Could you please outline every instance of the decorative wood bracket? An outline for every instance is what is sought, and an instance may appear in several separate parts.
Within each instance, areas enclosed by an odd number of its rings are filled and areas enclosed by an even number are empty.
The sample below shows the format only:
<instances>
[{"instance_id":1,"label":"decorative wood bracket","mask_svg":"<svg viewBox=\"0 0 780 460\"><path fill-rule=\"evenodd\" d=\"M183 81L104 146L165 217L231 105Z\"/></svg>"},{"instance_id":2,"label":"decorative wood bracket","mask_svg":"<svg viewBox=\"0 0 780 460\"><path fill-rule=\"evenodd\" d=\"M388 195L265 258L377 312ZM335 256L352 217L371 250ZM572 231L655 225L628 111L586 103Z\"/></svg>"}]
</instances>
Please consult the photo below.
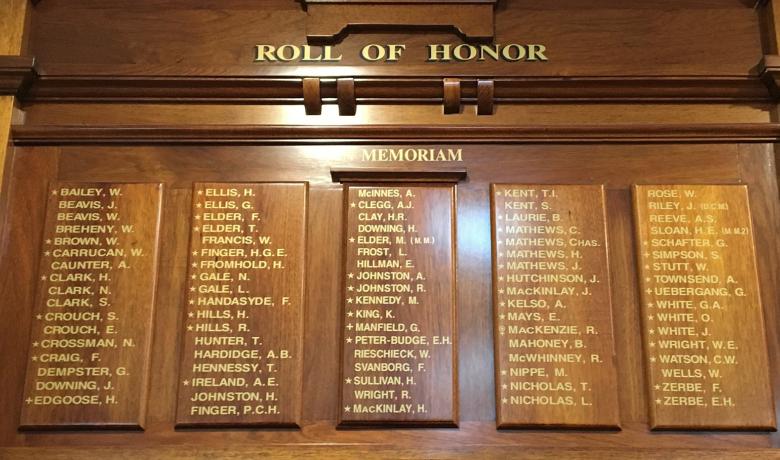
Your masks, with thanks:
<instances>
[{"instance_id":1,"label":"decorative wood bracket","mask_svg":"<svg viewBox=\"0 0 780 460\"><path fill-rule=\"evenodd\" d=\"M15 56L0 56L0 95L8 95L19 96L29 87L37 73L34 68L35 59L31 57Z\"/></svg>"},{"instance_id":2,"label":"decorative wood bracket","mask_svg":"<svg viewBox=\"0 0 780 460\"><path fill-rule=\"evenodd\" d=\"M761 79L768 89L773 98L780 99L780 55L765 55L759 64L759 70Z\"/></svg>"},{"instance_id":3,"label":"decorative wood bracket","mask_svg":"<svg viewBox=\"0 0 780 460\"><path fill-rule=\"evenodd\" d=\"M328 43L337 42L353 29L400 27L405 28L452 29L467 41L491 41L494 35L494 8L497 0L355 0L302 0L307 12L306 32L309 43Z\"/></svg>"}]
</instances>

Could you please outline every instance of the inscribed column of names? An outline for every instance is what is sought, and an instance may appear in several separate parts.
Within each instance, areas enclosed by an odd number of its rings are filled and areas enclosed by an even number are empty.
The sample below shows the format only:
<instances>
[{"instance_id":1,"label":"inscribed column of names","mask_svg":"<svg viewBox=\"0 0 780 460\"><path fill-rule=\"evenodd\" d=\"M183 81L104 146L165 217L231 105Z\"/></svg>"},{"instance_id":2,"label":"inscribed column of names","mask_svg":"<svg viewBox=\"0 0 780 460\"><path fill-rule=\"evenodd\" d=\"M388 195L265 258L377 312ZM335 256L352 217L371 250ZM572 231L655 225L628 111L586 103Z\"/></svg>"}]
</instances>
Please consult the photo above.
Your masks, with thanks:
<instances>
[{"instance_id":1,"label":"inscribed column of names","mask_svg":"<svg viewBox=\"0 0 780 460\"><path fill-rule=\"evenodd\" d=\"M602 186L534 185L495 184L491 187L494 261L494 289L497 419L498 428L531 426L552 427L616 428L619 424L607 248L604 193Z\"/></svg>"},{"instance_id":2,"label":"inscribed column of names","mask_svg":"<svg viewBox=\"0 0 780 460\"><path fill-rule=\"evenodd\" d=\"M35 307L21 421L21 428L142 428L145 415L157 261L162 184L59 183L52 186L47 207L37 298Z\"/></svg>"},{"instance_id":3,"label":"inscribed column of names","mask_svg":"<svg viewBox=\"0 0 780 460\"><path fill-rule=\"evenodd\" d=\"M302 385L303 294L307 185L303 183L198 183L194 185L190 249L190 265L177 413L177 425L182 426L245 426L250 425L297 426L299 418Z\"/></svg>"},{"instance_id":4,"label":"inscribed column of names","mask_svg":"<svg viewBox=\"0 0 780 460\"><path fill-rule=\"evenodd\" d=\"M346 185L346 222L342 376L340 422L344 425L391 425L452 426L457 423L455 329L454 186L424 186L399 184L384 186Z\"/></svg>"},{"instance_id":5,"label":"inscribed column of names","mask_svg":"<svg viewBox=\"0 0 780 460\"><path fill-rule=\"evenodd\" d=\"M771 429L775 423L769 375L766 337L757 276L752 227L746 187L738 185L642 185L635 187L634 196L640 279L651 426L656 429Z\"/></svg>"}]
</instances>

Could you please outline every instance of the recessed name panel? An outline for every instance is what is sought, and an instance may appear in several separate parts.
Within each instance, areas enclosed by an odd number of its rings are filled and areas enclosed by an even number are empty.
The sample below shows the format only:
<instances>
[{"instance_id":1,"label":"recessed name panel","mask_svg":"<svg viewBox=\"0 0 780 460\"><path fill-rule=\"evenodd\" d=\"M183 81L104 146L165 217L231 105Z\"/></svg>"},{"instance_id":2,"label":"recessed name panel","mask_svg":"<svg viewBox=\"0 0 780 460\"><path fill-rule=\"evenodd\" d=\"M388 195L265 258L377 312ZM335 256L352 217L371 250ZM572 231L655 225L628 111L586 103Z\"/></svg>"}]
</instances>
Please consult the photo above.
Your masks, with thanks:
<instances>
[{"instance_id":1,"label":"recessed name panel","mask_svg":"<svg viewBox=\"0 0 780 460\"><path fill-rule=\"evenodd\" d=\"M29 357L20 426L24 429L103 428L142 429L145 415L157 262L162 186L157 184L58 183L52 186L48 202Z\"/></svg>"},{"instance_id":2,"label":"recessed name panel","mask_svg":"<svg viewBox=\"0 0 780 460\"><path fill-rule=\"evenodd\" d=\"M396 184L388 186L345 185L345 260L342 375L340 421L342 425L383 425L454 426L457 422L457 382L455 334L456 329L454 225L455 185L416 185Z\"/></svg>"},{"instance_id":3,"label":"recessed name panel","mask_svg":"<svg viewBox=\"0 0 780 460\"><path fill-rule=\"evenodd\" d=\"M491 188L494 262L494 304L497 422L498 428L543 427L617 428L619 424L607 248L604 194L602 186L533 185L494 184Z\"/></svg>"},{"instance_id":4,"label":"recessed name panel","mask_svg":"<svg viewBox=\"0 0 780 460\"><path fill-rule=\"evenodd\" d=\"M196 183L193 190L192 226L190 244L190 264L183 333L184 343L181 364L176 422L178 426L297 426L301 407L304 265L305 259L307 188L306 183Z\"/></svg>"},{"instance_id":5,"label":"recessed name panel","mask_svg":"<svg viewBox=\"0 0 780 460\"><path fill-rule=\"evenodd\" d=\"M738 185L641 185L634 188L634 197L647 374L651 427L655 429L679 429L766 430L775 426L763 315L757 277L752 225L746 187Z\"/></svg>"}]
</instances>

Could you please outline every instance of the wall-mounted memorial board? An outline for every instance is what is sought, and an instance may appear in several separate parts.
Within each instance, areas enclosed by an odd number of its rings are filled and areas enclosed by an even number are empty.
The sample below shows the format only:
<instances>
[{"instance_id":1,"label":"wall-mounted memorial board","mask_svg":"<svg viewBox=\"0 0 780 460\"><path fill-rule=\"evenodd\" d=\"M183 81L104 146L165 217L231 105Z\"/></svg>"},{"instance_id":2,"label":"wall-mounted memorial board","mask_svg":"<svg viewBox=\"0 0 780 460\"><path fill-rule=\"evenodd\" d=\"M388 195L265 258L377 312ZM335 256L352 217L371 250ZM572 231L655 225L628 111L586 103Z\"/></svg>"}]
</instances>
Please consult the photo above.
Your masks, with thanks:
<instances>
[{"instance_id":1,"label":"wall-mounted memorial board","mask_svg":"<svg viewBox=\"0 0 780 460\"><path fill-rule=\"evenodd\" d=\"M56 183L51 188L48 201L38 285L20 426L24 429L109 428L141 429L145 418L156 276L162 188L162 184L96 183Z\"/></svg>"},{"instance_id":2,"label":"wall-mounted memorial board","mask_svg":"<svg viewBox=\"0 0 780 460\"><path fill-rule=\"evenodd\" d=\"M634 188L634 205L636 224L648 393L652 429L687 429L760 430L773 428L775 424L763 315L757 277L752 225L746 186L736 185L641 185Z\"/></svg>"},{"instance_id":3,"label":"wall-mounted memorial board","mask_svg":"<svg viewBox=\"0 0 780 460\"><path fill-rule=\"evenodd\" d=\"M307 183L195 183L193 192L189 279L186 293L182 356L176 421L178 426L297 426L301 407L302 358L307 190Z\"/></svg>"},{"instance_id":4,"label":"wall-mounted memorial board","mask_svg":"<svg viewBox=\"0 0 780 460\"><path fill-rule=\"evenodd\" d=\"M345 260L340 424L348 425L454 426L457 422L456 315L455 286L455 185L414 185L402 184L345 185Z\"/></svg>"},{"instance_id":5,"label":"wall-mounted memorial board","mask_svg":"<svg viewBox=\"0 0 780 460\"><path fill-rule=\"evenodd\" d=\"M528 185L494 184L491 188L493 243L493 277L497 424L499 428L532 427L615 428L619 425L607 248L604 193L602 186L582 185Z\"/></svg>"}]
</instances>

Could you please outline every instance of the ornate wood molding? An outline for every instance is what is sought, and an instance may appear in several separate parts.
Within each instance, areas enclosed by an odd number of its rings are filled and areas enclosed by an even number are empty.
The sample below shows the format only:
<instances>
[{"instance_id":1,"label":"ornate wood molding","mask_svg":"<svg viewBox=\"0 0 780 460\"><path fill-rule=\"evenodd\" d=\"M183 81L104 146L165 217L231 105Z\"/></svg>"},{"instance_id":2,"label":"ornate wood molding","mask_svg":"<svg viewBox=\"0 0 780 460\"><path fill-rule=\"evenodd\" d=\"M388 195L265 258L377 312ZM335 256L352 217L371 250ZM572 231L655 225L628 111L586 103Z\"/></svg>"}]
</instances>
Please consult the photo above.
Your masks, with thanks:
<instances>
[{"instance_id":1,"label":"ornate wood molding","mask_svg":"<svg viewBox=\"0 0 780 460\"><path fill-rule=\"evenodd\" d=\"M301 0L307 11L306 32L309 43L328 43L338 41L347 33L358 30L393 27L435 29L451 29L468 41L488 41L494 37L494 7L498 0L307 0Z\"/></svg>"},{"instance_id":2,"label":"ornate wood molding","mask_svg":"<svg viewBox=\"0 0 780 460\"><path fill-rule=\"evenodd\" d=\"M414 143L598 143L773 142L780 140L780 123L760 124L725 124L581 125L517 126L435 125L418 126L394 125L321 126L309 125L233 125L169 126L15 126L12 132L13 141L18 145L177 144L277 144L281 145L312 144L367 144L395 142Z\"/></svg>"},{"instance_id":3,"label":"ornate wood molding","mask_svg":"<svg viewBox=\"0 0 780 460\"><path fill-rule=\"evenodd\" d=\"M0 95L18 95L22 94L25 88L29 86L35 76L34 63L34 58L19 56L0 56Z\"/></svg>"},{"instance_id":4,"label":"ornate wood molding","mask_svg":"<svg viewBox=\"0 0 780 460\"><path fill-rule=\"evenodd\" d=\"M247 102L258 104L303 104L310 96L303 81L319 79L320 95L324 104L351 105L353 96L355 105L383 103L410 104L444 104L446 77L460 80L461 104L477 104L481 96L482 114L490 114L493 105L543 101L582 102L767 102L772 99L764 84L768 75L737 77L533 77L511 76L499 77L472 75L434 76L406 75L402 77L343 74L319 77L304 75L278 75L268 73L252 76L201 76L196 74L184 76L128 75L61 75L43 74L36 77L22 98L26 102ZM29 67L11 69L12 86L31 79L33 73ZM354 110L342 110L343 115L353 114ZM350 81L349 88L345 87L345 81Z\"/></svg>"}]
</instances>

